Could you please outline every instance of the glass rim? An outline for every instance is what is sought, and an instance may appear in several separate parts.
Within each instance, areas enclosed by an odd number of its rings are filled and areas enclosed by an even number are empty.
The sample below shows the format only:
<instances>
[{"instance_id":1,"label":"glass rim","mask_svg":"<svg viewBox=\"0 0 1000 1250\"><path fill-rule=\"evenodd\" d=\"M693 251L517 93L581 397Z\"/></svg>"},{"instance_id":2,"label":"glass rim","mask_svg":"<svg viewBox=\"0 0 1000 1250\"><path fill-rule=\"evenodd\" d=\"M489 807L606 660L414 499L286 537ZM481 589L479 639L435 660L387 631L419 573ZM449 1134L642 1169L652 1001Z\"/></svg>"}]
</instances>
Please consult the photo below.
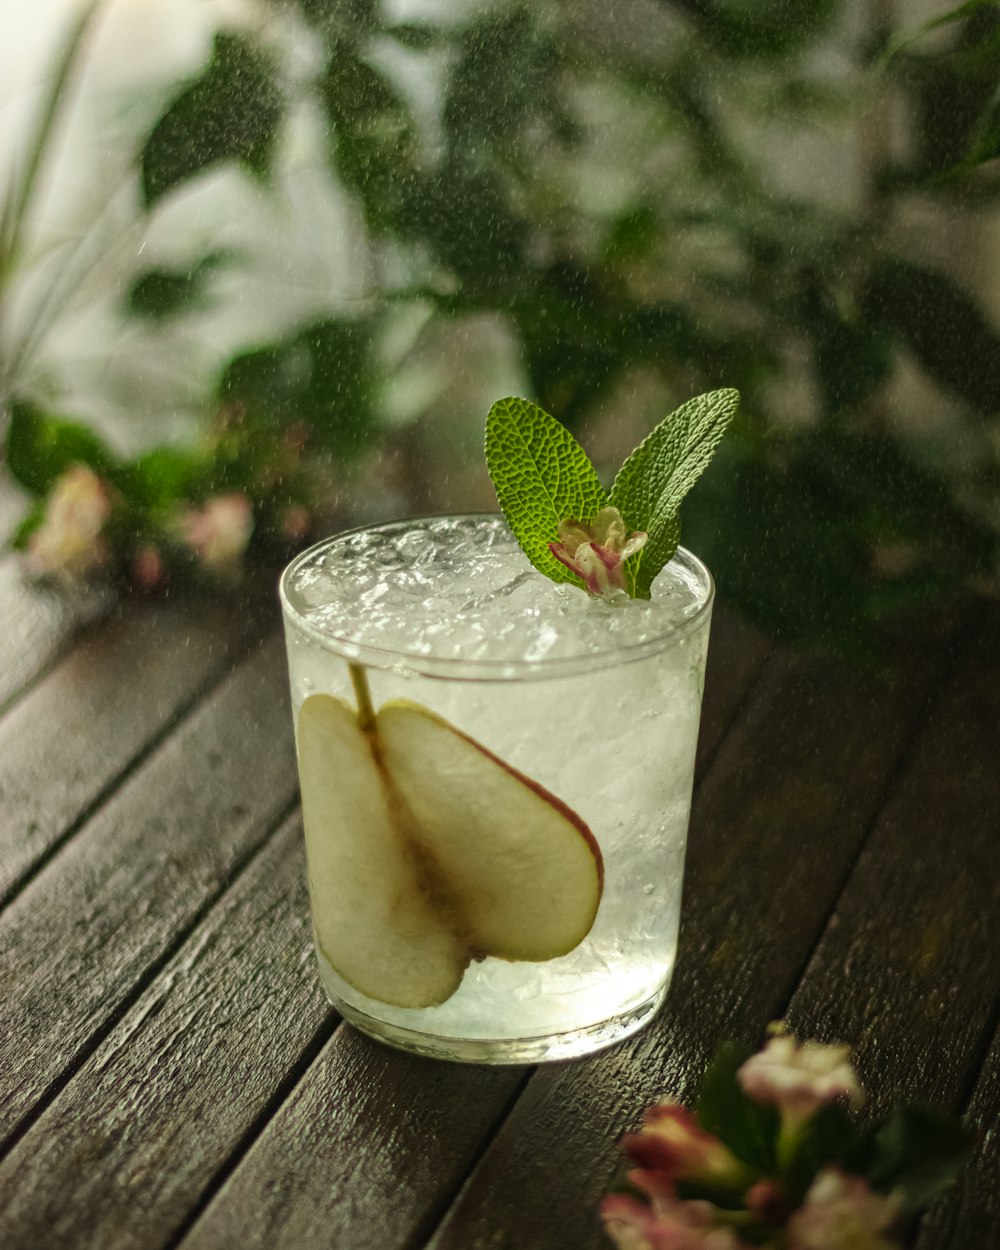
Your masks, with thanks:
<instances>
[{"instance_id":1,"label":"glass rim","mask_svg":"<svg viewBox=\"0 0 1000 1250\"><path fill-rule=\"evenodd\" d=\"M609 664L618 667L671 648L698 629L711 611L715 596L715 582L704 561L680 545L671 560L679 559L696 576L705 593L695 612L640 642L613 645L607 648L570 656L543 657L536 660L510 660L431 656L398 648L358 642L313 625L291 600L290 584L301 565L318 551L358 534L410 524L419 525L448 519L503 519L501 512L473 511L402 517L357 525L318 540L292 558L280 575L278 590L284 619L336 657L377 670L405 671L417 675L455 680L502 681L559 677L590 671Z\"/></svg>"}]
</instances>

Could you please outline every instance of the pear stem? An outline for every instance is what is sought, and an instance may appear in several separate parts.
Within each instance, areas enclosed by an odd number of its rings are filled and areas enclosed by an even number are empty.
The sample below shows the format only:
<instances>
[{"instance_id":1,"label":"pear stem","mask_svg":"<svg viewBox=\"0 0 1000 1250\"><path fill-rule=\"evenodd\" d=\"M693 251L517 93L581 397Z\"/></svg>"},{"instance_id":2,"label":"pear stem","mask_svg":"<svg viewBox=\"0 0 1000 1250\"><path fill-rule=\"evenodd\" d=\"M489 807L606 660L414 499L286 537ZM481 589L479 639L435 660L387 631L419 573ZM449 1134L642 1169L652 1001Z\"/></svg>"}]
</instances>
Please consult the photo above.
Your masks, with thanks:
<instances>
[{"instance_id":1,"label":"pear stem","mask_svg":"<svg viewBox=\"0 0 1000 1250\"><path fill-rule=\"evenodd\" d=\"M353 663L349 663L349 670L358 706L358 716L360 727L366 732L372 730L375 724L375 711L366 673L363 666Z\"/></svg>"}]
</instances>

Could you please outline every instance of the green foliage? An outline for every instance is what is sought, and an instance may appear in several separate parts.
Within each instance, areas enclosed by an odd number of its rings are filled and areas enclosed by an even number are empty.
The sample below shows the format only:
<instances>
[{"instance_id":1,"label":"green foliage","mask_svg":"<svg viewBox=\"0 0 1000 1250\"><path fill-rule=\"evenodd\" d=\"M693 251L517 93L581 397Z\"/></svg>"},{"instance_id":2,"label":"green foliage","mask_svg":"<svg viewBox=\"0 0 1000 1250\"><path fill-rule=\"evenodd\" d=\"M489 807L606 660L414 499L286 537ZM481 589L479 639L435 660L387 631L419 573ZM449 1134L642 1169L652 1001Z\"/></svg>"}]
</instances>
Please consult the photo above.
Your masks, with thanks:
<instances>
[{"instance_id":1,"label":"green foliage","mask_svg":"<svg viewBox=\"0 0 1000 1250\"><path fill-rule=\"evenodd\" d=\"M219 489L245 490L274 519L287 502L306 503L379 448L382 309L412 303L429 319L422 350L443 340L440 328L483 313L513 338L528 395L566 428L580 428L647 383L666 396L712 390L722 379L742 392L740 421L685 507L685 540L710 562L723 594L778 634L870 655L885 623L996 585L1000 534L995 508L1000 380L1000 330L963 277L945 271L921 235L929 204L962 224L969 205L997 204L1000 145L1000 0L968 0L912 31L885 30L870 10L857 40L843 0L657 0L665 18L638 37L614 16L581 23L554 0L481 5L394 22L380 0L283 0L261 32L219 33L208 65L170 99L141 152L141 195L152 210L210 167L236 164L265 179L274 168L286 110L320 109L327 124L331 195L351 198L372 284L357 320L312 306L302 311L303 328L221 364L218 385L205 399L206 436L188 465L169 452L149 470L112 466L143 517ZM804 189L790 194L773 151L827 134L865 134L856 205ZM161 324L205 306L222 253L212 242L195 266L137 271L125 285L127 313ZM912 428L896 396L900 361L919 372L953 432L942 456ZM38 129L40 148L6 189L7 214L0 222L0 283L13 262L19 213L53 124L55 93ZM29 439L23 416L11 423L12 460L41 493L58 470ZM839 83L818 68L811 49L829 34L856 59ZM643 588L657 552L676 542L676 518L666 508L656 539L633 570ZM300 429L328 476L301 474L285 458ZM46 439L95 457L86 432L54 435ZM25 395L14 360L6 365L6 392ZM55 80L72 68L82 27L77 27ZM271 482L284 473L296 485L282 495ZM440 352L441 372L461 367Z\"/></svg>"},{"instance_id":2,"label":"green foliage","mask_svg":"<svg viewBox=\"0 0 1000 1250\"><path fill-rule=\"evenodd\" d=\"M922 1107L902 1106L896 1108L874 1134L867 1150L867 1169L875 1188L900 1194L905 1212L914 1213L930 1204L949 1188L970 1156L973 1144L972 1133L950 1118Z\"/></svg>"},{"instance_id":3,"label":"green foliage","mask_svg":"<svg viewBox=\"0 0 1000 1250\"><path fill-rule=\"evenodd\" d=\"M917 34L894 47L887 61L890 70L910 92L915 113L917 144L911 175L919 180L939 179L964 173L1000 154L1000 5L994 0L973 0L927 23ZM921 37L944 26L955 32L951 41L927 51Z\"/></svg>"},{"instance_id":4,"label":"green foliage","mask_svg":"<svg viewBox=\"0 0 1000 1250\"><path fill-rule=\"evenodd\" d=\"M282 97L270 58L243 35L220 33L215 38L213 56L204 74L173 100L148 137L141 152L142 189L147 208L153 207L166 193L219 162L236 160L257 177L266 178L271 171L283 107Z\"/></svg>"},{"instance_id":5,"label":"green foliage","mask_svg":"<svg viewBox=\"0 0 1000 1250\"><path fill-rule=\"evenodd\" d=\"M775 1151L779 1124L777 1111L773 1107L753 1101L742 1090L736 1076L738 1070L752 1053L750 1049L731 1042L721 1044L702 1081L696 1105L696 1114L701 1127L724 1142L738 1159L756 1171L765 1173L774 1172L776 1165Z\"/></svg>"},{"instance_id":6,"label":"green foliage","mask_svg":"<svg viewBox=\"0 0 1000 1250\"><path fill-rule=\"evenodd\" d=\"M334 168L346 184L358 191L370 225L383 229L398 223L416 174L414 129L408 106L384 74L362 59L347 40L332 43L318 90L331 124L331 149Z\"/></svg>"},{"instance_id":7,"label":"green foliage","mask_svg":"<svg viewBox=\"0 0 1000 1250\"><path fill-rule=\"evenodd\" d=\"M376 433L370 395L370 344L372 327L369 321L328 318L301 329L284 340L246 353L230 361L218 386L218 401L261 427L265 436L274 437L276 432L298 424L307 427L316 445L338 458L349 459L359 454Z\"/></svg>"},{"instance_id":8,"label":"green foliage","mask_svg":"<svg viewBox=\"0 0 1000 1250\"><path fill-rule=\"evenodd\" d=\"M174 317L191 310L205 307L208 301L206 288L212 276L229 257L228 253L216 250L209 253L190 266L171 268L152 268L137 275L132 282L126 296L126 310L134 316L157 322Z\"/></svg>"},{"instance_id":9,"label":"green foliage","mask_svg":"<svg viewBox=\"0 0 1000 1250\"><path fill-rule=\"evenodd\" d=\"M11 407L6 449L7 468L23 486L36 495L45 494L59 476L74 464L84 464L101 473L110 471L115 461L102 441L85 426L49 415L31 402L14 400Z\"/></svg>"},{"instance_id":10,"label":"green foliage","mask_svg":"<svg viewBox=\"0 0 1000 1250\"><path fill-rule=\"evenodd\" d=\"M869 321L893 332L916 353L929 376L988 414L1000 410L1000 336L974 301L955 282L943 274L899 260L879 264L871 271L864 293L864 312Z\"/></svg>"},{"instance_id":11,"label":"green foliage","mask_svg":"<svg viewBox=\"0 0 1000 1250\"><path fill-rule=\"evenodd\" d=\"M739 401L739 393L732 389L716 391L693 398L663 420L623 464L613 483L610 501L621 513L628 529L648 532L647 545L634 558L633 574L637 596L648 599L653 579L674 554L680 537L679 509L681 502L707 467L735 414Z\"/></svg>"},{"instance_id":12,"label":"green foliage","mask_svg":"<svg viewBox=\"0 0 1000 1250\"><path fill-rule=\"evenodd\" d=\"M808 45L829 25L839 7L835 0L679 0L676 7L691 14L710 40L731 55L738 57L763 57L785 55L802 45Z\"/></svg>"},{"instance_id":13,"label":"green foliage","mask_svg":"<svg viewBox=\"0 0 1000 1250\"><path fill-rule=\"evenodd\" d=\"M499 503L518 541L533 565L555 582L578 580L552 553L547 544L556 540L559 522L568 518L588 522L608 503L607 496L585 451L559 422L538 407L522 399L510 398L496 401L489 411L486 428L486 458Z\"/></svg>"}]
</instances>

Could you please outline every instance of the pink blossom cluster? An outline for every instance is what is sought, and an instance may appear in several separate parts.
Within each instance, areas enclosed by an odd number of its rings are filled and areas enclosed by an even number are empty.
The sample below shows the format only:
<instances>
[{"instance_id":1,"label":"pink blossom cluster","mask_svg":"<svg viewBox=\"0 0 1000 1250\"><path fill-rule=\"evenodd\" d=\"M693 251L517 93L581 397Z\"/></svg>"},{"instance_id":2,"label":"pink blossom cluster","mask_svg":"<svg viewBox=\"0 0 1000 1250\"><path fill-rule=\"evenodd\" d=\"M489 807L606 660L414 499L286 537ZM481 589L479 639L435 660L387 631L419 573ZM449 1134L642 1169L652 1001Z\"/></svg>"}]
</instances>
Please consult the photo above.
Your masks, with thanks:
<instances>
[{"instance_id":1,"label":"pink blossom cluster","mask_svg":"<svg viewBox=\"0 0 1000 1250\"><path fill-rule=\"evenodd\" d=\"M55 481L45 501L41 522L27 540L28 569L35 575L69 584L79 583L96 574L110 571L114 556L109 531L122 507L113 485L89 467L78 463L65 470ZM237 570L254 530L253 505L244 493L230 492L212 496L197 506L183 508L167 520L162 536L137 541L129 559L128 576L133 585L144 592L159 588L168 578L168 552L178 553L212 575L227 574ZM290 508L287 520L291 536L299 537L307 522Z\"/></svg>"},{"instance_id":2,"label":"pink blossom cluster","mask_svg":"<svg viewBox=\"0 0 1000 1250\"><path fill-rule=\"evenodd\" d=\"M792 1203L781 1175L765 1176L736 1157L720 1139L702 1128L692 1113L669 1099L647 1109L642 1129L623 1138L623 1148L632 1165L626 1176L630 1192L605 1197L600 1211L606 1230L619 1250L751 1250L740 1232L754 1228L753 1245L768 1244L788 1250L894 1250L892 1228L900 1212L897 1198L873 1191L866 1179L830 1166L819 1170L801 1201ZM836 1099L860 1102L861 1091L844 1047L798 1042L788 1034L779 1034L738 1070L737 1078L742 1091L757 1102L774 1106L781 1116L780 1138L787 1144L822 1106ZM710 1201L703 1195L724 1195L725 1202Z\"/></svg>"}]
</instances>

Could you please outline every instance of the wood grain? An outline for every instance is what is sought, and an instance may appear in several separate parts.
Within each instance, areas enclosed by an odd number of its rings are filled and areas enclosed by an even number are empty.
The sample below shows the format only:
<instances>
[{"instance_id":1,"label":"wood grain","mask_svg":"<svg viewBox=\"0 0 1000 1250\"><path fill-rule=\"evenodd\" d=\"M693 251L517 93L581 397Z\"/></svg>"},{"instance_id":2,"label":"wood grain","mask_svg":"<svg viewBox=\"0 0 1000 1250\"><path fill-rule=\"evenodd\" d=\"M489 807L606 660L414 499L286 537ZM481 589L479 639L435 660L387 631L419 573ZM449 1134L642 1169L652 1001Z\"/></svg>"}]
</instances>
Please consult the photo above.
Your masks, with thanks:
<instances>
[{"instance_id":1,"label":"wood grain","mask_svg":"<svg viewBox=\"0 0 1000 1250\"><path fill-rule=\"evenodd\" d=\"M0 1244L7 1250L66 1250L83 1245L148 1250L168 1243L213 1177L286 1083L294 1080L300 1057L333 1027L334 1017L318 986L309 929L301 825L292 819L272 838L0 1166Z\"/></svg>"},{"instance_id":2,"label":"wood grain","mask_svg":"<svg viewBox=\"0 0 1000 1250\"><path fill-rule=\"evenodd\" d=\"M0 1067L5 1081L0 1096L0 1140L7 1139L74 1066L212 902L294 799L296 781L283 652L276 638L244 664L135 772L109 802L54 856L0 917Z\"/></svg>"},{"instance_id":3,"label":"wood grain","mask_svg":"<svg viewBox=\"0 0 1000 1250\"><path fill-rule=\"evenodd\" d=\"M977 1137L974 1157L960 1177L954 1191L933 1207L926 1216L917 1241L917 1250L962 1250L1000 1246L1000 1101L1000 1030L997 1030L977 1081L965 1119Z\"/></svg>"},{"instance_id":4,"label":"wood grain","mask_svg":"<svg viewBox=\"0 0 1000 1250\"><path fill-rule=\"evenodd\" d=\"M28 584L24 578L19 557L11 555L0 558L0 602L3 606L3 627L0 631L0 710L9 705L24 688L70 647L78 630L110 609L115 601L111 593L99 590L63 595Z\"/></svg>"},{"instance_id":5,"label":"wood grain","mask_svg":"<svg viewBox=\"0 0 1000 1250\"><path fill-rule=\"evenodd\" d=\"M720 746L748 692L759 676L773 649L769 640L754 627L719 604L715 609L711 633L695 770L697 778L702 776Z\"/></svg>"},{"instance_id":6,"label":"wood grain","mask_svg":"<svg viewBox=\"0 0 1000 1250\"><path fill-rule=\"evenodd\" d=\"M997 870L997 831L1000 826L1000 649L991 630L986 645L968 653L931 712L913 755L858 862L792 1002L788 1020L802 1032L851 1042L873 1111L885 1110L899 1097L927 1101L945 1108L960 1108L992 1032L994 1007L1000 1000L1000 961L983 955L1000 950L1000 875Z\"/></svg>"},{"instance_id":7,"label":"wood grain","mask_svg":"<svg viewBox=\"0 0 1000 1250\"><path fill-rule=\"evenodd\" d=\"M133 601L118 606L108 618L87 632L75 649L0 720L0 809L6 814L0 826L0 905L9 899L20 881L45 858L64 835L88 816L124 772L225 669L245 648L254 625L215 604L194 602L149 604Z\"/></svg>"},{"instance_id":8,"label":"wood grain","mask_svg":"<svg viewBox=\"0 0 1000 1250\"><path fill-rule=\"evenodd\" d=\"M677 973L663 1014L644 1035L584 1063L538 1070L430 1244L437 1250L543 1250L557 1227L564 1244L584 1249L606 1245L595 1213L601 1195L608 1190L618 1163L617 1137L640 1119L642 1107L662 1094L688 1095L721 1037L757 1038L770 1018L782 1011L883 797L924 702L928 678L923 669L882 687L830 663L782 656L771 661L746 712L722 745L695 803L687 871L685 911ZM559 1185L546 1185L544 1176L559 1177Z\"/></svg>"}]
</instances>

